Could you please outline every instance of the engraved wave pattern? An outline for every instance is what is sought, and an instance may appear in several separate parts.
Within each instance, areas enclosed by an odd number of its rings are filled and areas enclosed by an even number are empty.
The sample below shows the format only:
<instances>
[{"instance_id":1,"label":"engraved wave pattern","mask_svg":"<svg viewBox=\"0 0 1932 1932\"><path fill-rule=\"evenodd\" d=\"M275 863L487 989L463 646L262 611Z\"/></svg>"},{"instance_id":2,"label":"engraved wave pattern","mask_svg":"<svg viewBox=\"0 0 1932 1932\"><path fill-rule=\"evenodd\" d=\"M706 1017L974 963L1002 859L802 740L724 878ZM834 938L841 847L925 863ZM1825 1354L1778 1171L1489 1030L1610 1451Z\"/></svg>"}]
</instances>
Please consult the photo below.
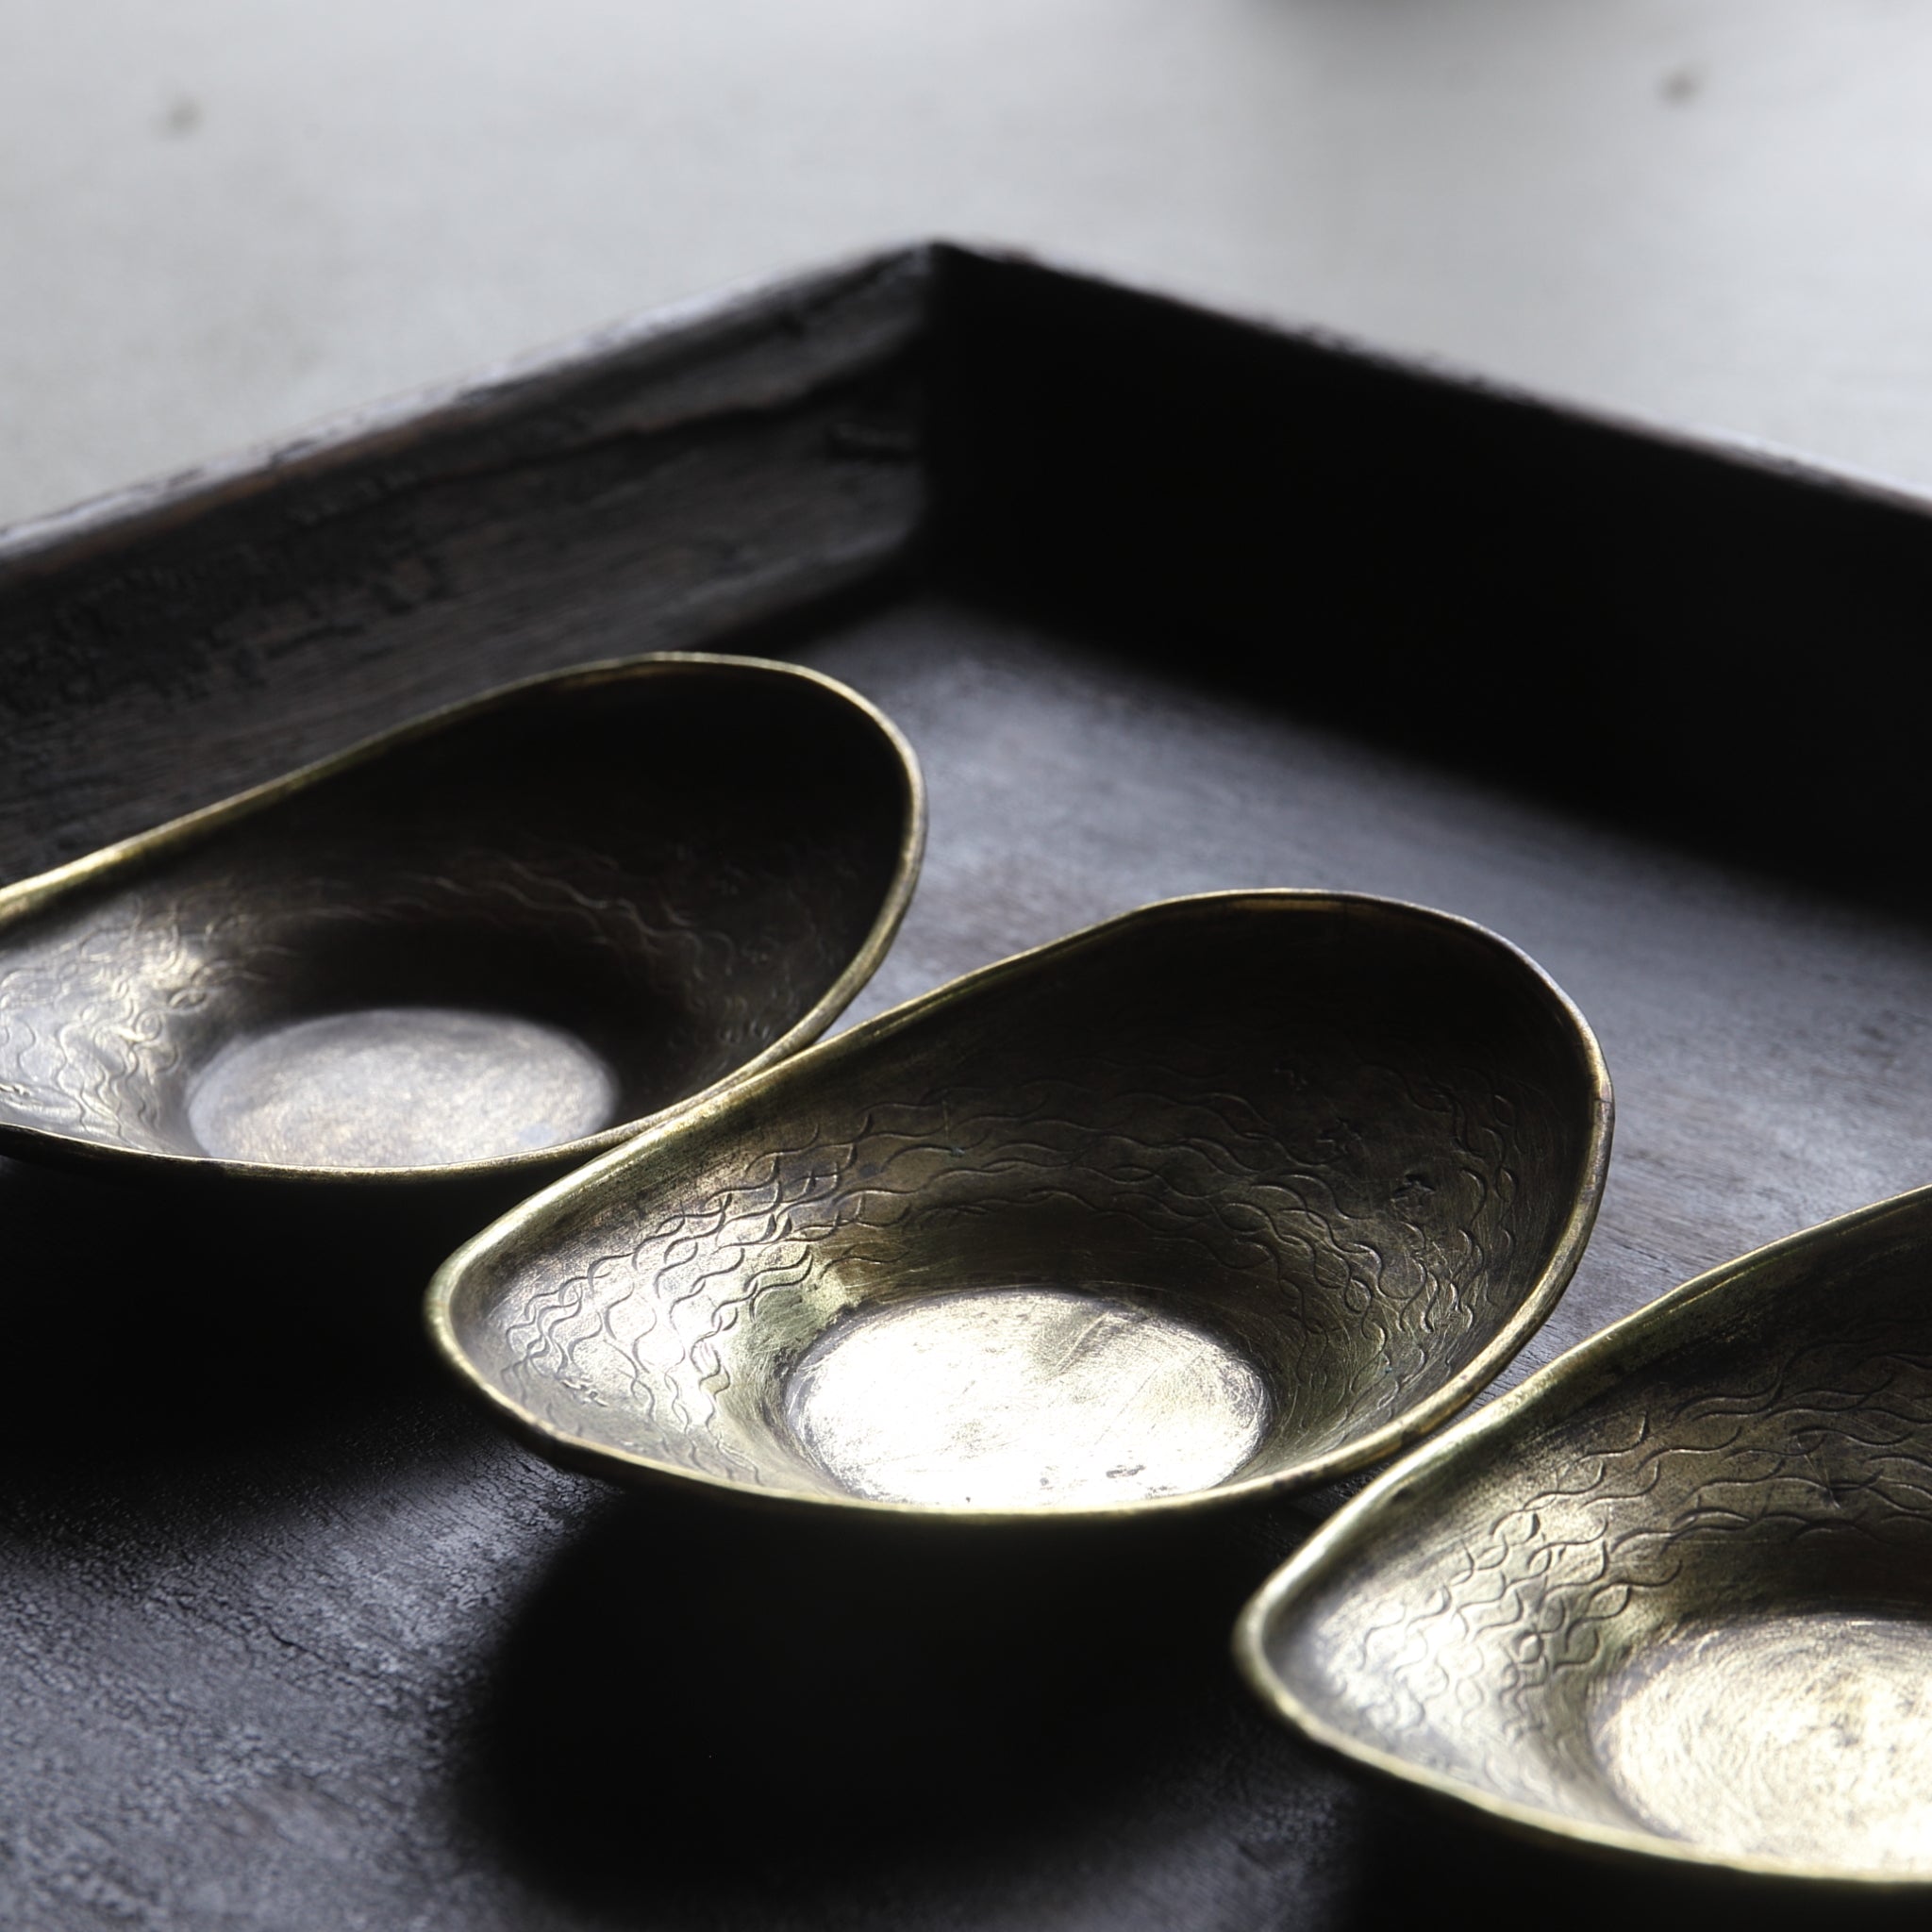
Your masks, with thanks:
<instances>
[{"instance_id":1,"label":"engraved wave pattern","mask_svg":"<svg viewBox=\"0 0 1932 1932\"><path fill-rule=\"evenodd\" d=\"M522 1274L495 1318L506 1388L551 1424L679 1467L749 1483L797 1481L797 1468L764 1469L774 1450L764 1391L733 1386L732 1338L777 1297L816 1298L816 1328L850 1301L861 1276L891 1282L908 1234L971 1254L976 1228L1071 1208L1123 1231L1127 1249L1181 1257L1184 1278L1261 1281L1298 1335L1289 1379L1275 1391L1277 1420L1314 1438L1342 1440L1384 1419L1457 1366L1457 1344L1491 1330L1494 1300L1522 1292L1503 1264L1511 1248L1513 1103L1489 1083L1434 1084L1357 1061L1350 1108L1297 1097L1296 1119L1311 1123L1292 1146L1241 1095L1162 1066L1095 1058L1030 1081L874 1107L845 1124L828 1123L648 1221L625 1244ZM1427 1217L1395 1187L1365 1182L1363 1100L1430 1118L1445 1155Z\"/></svg>"},{"instance_id":2,"label":"engraved wave pattern","mask_svg":"<svg viewBox=\"0 0 1932 1932\"><path fill-rule=\"evenodd\" d=\"M1823 1537L1932 1546L1932 1355L1906 1346L1898 1321L1870 1322L1767 1364L1745 1387L1701 1394L1660 1385L1565 1451L1532 1493L1471 1535L1434 1549L1335 1646L1330 1671L1376 1693L1358 1708L1370 1733L1428 1764L1523 1802L1565 1809L1599 1777L1585 1720L1593 1693L1626 1654L1671 1613L1669 1592L1691 1564L1720 1557L1725 1542L1742 1537L1791 1546Z\"/></svg>"},{"instance_id":3,"label":"engraved wave pattern","mask_svg":"<svg viewBox=\"0 0 1932 1932\"><path fill-rule=\"evenodd\" d=\"M745 934L693 921L668 906L641 907L617 862L592 851L547 844L517 854L474 849L372 881L338 865L276 881L270 911L259 910L260 887L245 875L199 875L168 891L135 889L64 920L43 916L0 950L0 1119L137 1151L170 1151L169 1114L224 997L273 986L327 927L451 924L508 934L539 933L563 956L574 950L606 956L639 991L675 984L689 1002L684 1025L701 1025L705 1055L699 1084L717 1078L768 1042L773 1011L802 1012L839 969L796 874L782 865L772 874L713 880L716 888L756 899L760 918Z\"/></svg>"}]
</instances>

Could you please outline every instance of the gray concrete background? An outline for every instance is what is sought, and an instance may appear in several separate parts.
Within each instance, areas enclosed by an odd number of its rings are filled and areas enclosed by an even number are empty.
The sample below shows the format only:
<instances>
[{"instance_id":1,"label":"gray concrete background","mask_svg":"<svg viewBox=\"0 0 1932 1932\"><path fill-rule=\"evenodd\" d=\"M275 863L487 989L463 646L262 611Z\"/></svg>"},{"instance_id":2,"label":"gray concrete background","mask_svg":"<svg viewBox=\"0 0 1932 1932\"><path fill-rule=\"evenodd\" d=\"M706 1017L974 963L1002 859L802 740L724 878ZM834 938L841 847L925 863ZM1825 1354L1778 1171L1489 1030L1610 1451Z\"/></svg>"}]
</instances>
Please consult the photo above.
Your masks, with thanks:
<instances>
[{"instance_id":1,"label":"gray concrete background","mask_svg":"<svg viewBox=\"0 0 1932 1932\"><path fill-rule=\"evenodd\" d=\"M1223 304L1325 325L1581 399L1758 439L1923 485L1932 476L1932 7L1918 0L0 0L0 522L25 517L692 291L869 244L938 232L1039 246Z\"/></svg>"}]
</instances>

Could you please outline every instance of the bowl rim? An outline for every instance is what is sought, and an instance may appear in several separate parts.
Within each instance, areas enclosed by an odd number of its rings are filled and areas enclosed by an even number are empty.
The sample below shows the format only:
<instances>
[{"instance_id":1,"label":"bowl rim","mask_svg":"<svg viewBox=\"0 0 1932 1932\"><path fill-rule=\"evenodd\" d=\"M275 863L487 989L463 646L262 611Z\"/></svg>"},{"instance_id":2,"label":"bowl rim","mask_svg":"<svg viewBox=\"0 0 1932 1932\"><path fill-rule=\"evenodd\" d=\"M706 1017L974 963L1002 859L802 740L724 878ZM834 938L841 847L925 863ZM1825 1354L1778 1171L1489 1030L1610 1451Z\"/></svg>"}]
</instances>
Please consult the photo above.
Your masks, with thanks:
<instances>
[{"instance_id":1,"label":"bowl rim","mask_svg":"<svg viewBox=\"0 0 1932 1932\"><path fill-rule=\"evenodd\" d=\"M1324 1717L1274 1673L1267 1655L1268 1633L1320 1582L1331 1564L1342 1564L1373 1533L1380 1511L1456 1467L1546 1403L1558 1406L1554 1421L1663 1353L1677 1321L1701 1300L1747 1292L1751 1275L1788 1256L1894 1215L1907 1219L1932 1208L1932 1185L1892 1195L1762 1244L1701 1273L1572 1347L1473 1415L1464 1417L1381 1474L1318 1527L1249 1599L1233 1628L1233 1660L1251 1690L1275 1716L1324 1751L1365 1772L1419 1789L1431 1798L1473 1810L1513 1835L1574 1852L1578 1850L1856 1893L1921 1893L1932 1887L1932 1873L1915 1874L1735 1853L1647 1830L1599 1824L1488 1792L1466 1781L1359 1740Z\"/></svg>"},{"instance_id":2,"label":"bowl rim","mask_svg":"<svg viewBox=\"0 0 1932 1932\"><path fill-rule=\"evenodd\" d=\"M423 1311L433 1346L447 1367L516 1434L549 1460L627 1482L692 1484L759 1507L828 1508L881 1518L989 1524L1101 1522L1132 1516L1194 1513L1300 1491L1373 1466L1430 1433L1485 1387L1545 1320L1573 1276L1599 1210L1615 1122L1613 1089L1600 1047L1584 1016L1551 976L1523 950L1472 919L1385 896L1318 890L1265 888L1198 893L1155 901L959 975L774 1066L743 1074L668 1111L627 1141L531 1195L470 1238L439 1266L426 1290ZM578 1195L593 1196L695 1124L816 1078L949 1005L1076 952L1100 947L1129 929L1240 907L1260 910L1331 911L1349 918L1437 928L1495 955L1568 1031L1589 1091L1590 1122L1579 1186L1557 1241L1528 1292L1469 1363L1411 1409L1336 1450L1290 1468L1199 1491L1105 1504L1012 1508L919 1504L741 1483L613 1447L554 1426L508 1395L474 1365L457 1335L451 1307L469 1272L528 1234Z\"/></svg>"},{"instance_id":3,"label":"bowl rim","mask_svg":"<svg viewBox=\"0 0 1932 1932\"><path fill-rule=\"evenodd\" d=\"M0 887L0 941L17 924L78 885L192 849L234 823L470 719L514 708L532 696L669 677L709 675L814 689L840 700L877 733L895 764L903 793L898 842L891 875L864 941L825 991L790 1028L753 1058L684 1101L553 1145L481 1160L406 1167L343 1167L295 1165L127 1147L20 1122L0 1121L0 1156L144 1175L408 1191L554 1171L622 1144L657 1120L753 1072L778 1062L823 1034L875 974L902 924L916 887L925 844L929 806L923 772L909 740L878 706L844 683L808 666L757 656L700 651L664 651L592 660L491 687L473 696L429 709L341 750L42 872Z\"/></svg>"}]
</instances>

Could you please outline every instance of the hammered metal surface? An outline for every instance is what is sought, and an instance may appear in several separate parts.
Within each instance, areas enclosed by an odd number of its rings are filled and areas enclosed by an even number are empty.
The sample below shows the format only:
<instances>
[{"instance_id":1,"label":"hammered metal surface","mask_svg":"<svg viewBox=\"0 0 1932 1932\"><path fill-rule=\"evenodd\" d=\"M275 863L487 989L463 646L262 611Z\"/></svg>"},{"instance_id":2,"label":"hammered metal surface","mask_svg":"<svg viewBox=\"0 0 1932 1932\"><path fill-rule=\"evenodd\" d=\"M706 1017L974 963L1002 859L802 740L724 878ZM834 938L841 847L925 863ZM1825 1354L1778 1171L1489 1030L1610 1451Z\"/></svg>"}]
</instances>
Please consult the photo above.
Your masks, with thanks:
<instances>
[{"instance_id":1,"label":"hammered metal surface","mask_svg":"<svg viewBox=\"0 0 1932 1932\"><path fill-rule=\"evenodd\" d=\"M1324 1530L1257 1597L1242 1623L1241 1656L1263 1696L1324 1743L1547 1832L1671 1856L1810 1876L1932 1882L1932 1331L1924 1293L1932 1248L1932 1191L1920 1191L1825 1224L1714 1272L1560 1359L1503 1402L1407 1460Z\"/></svg>"},{"instance_id":2,"label":"hammered metal surface","mask_svg":"<svg viewBox=\"0 0 1932 1932\"><path fill-rule=\"evenodd\" d=\"M703 1104L501 1222L445 1266L431 1292L431 1325L448 1357L542 1446L620 1475L675 1472L776 1496L992 1514L1115 1508L1316 1480L1382 1453L1455 1407L1520 1345L1567 1281L1594 1211L1607 1149L1609 1094L1592 1039L1561 994L1516 951L1467 924L1390 902L1274 891L1168 902L988 969Z\"/></svg>"},{"instance_id":3,"label":"hammered metal surface","mask_svg":"<svg viewBox=\"0 0 1932 1932\"><path fill-rule=\"evenodd\" d=\"M821 1030L866 979L909 897L924 825L919 779L903 742L873 709L827 679L758 660L660 656L516 686L0 894L0 1148L29 1158L112 1157L310 1174L557 1165L609 1143L634 1123Z\"/></svg>"}]
</instances>

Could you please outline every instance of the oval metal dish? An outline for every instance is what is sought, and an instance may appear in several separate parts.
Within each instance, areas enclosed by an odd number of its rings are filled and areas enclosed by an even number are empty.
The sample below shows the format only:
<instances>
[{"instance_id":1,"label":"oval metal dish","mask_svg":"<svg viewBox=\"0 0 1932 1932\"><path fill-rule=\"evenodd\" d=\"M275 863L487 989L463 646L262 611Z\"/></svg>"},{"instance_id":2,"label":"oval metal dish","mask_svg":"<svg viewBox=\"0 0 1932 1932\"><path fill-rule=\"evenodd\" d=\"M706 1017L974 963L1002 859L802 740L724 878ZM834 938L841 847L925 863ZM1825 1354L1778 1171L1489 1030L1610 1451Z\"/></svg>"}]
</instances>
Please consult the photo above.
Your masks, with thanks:
<instances>
[{"instance_id":1,"label":"oval metal dish","mask_svg":"<svg viewBox=\"0 0 1932 1932\"><path fill-rule=\"evenodd\" d=\"M430 1329L448 1361L543 1453L620 1479L676 1477L782 1501L989 1519L1186 1507L1317 1483L1386 1456L1450 1415L1514 1353L1563 1290L1593 1220L1607 1155L1612 1102L1599 1053L1580 1016L1531 961L1478 926L1388 901L1286 891L1222 894L1156 905L974 974L691 1108L506 1217L450 1258L429 1291Z\"/></svg>"},{"instance_id":2,"label":"oval metal dish","mask_svg":"<svg viewBox=\"0 0 1932 1932\"><path fill-rule=\"evenodd\" d=\"M1932 1189L1824 1224L1715 1270L1592 1339L1393 1469L1324 1527L1249 1605L1236 1638L1241 1665L1265 1702L1306 1735L1358 1762L1546 1837L1749 1872L1869 1885L1932 1884Z\"/></svg>"},{"instance_id":3,"label":"oval metal dish","mask_svg":"<svg viewBox=\"0 0 1932 1932\"><path fill-rule=\"evenodd\" d=\"M663 654L585 668L495 691L0 893L0 1150L27 1158L116 1163L131 1173L418 1183L552 1174L630 1134L645 1117L815 1038L855 995L880 960L910 898L924 840L924 792L910 749L876 709L817 673L751 658Z\"/></svg>"}]
</instances>

